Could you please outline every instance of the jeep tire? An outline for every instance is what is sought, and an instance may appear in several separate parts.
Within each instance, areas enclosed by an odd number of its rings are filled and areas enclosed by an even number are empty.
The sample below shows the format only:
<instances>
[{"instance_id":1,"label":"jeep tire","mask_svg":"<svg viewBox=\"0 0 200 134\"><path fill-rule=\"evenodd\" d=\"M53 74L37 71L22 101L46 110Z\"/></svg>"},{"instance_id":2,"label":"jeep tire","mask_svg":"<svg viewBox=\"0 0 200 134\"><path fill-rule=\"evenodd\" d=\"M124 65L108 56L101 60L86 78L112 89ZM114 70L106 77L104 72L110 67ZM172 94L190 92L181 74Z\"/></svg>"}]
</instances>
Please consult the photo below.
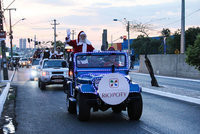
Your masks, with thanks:
<instances>
[{"instance_id":1,"label":"jeep tire","mask_svg":"<svg viewBox=\"0 0 200 134\"><path fill-rule=\"evenodd\" d=\"M128 104L128 112L127 110L129 118L131 120L139 120L142 114L143 105L142 98L141 94L139 93L135 93L134 95L135 99L130 101Z\"/></svg>"},{"instance_id":2,"label":"jeep tire","mask_svg":"<svg viewBox=\"0 0 200 134\"><path fill-rule=\"evenodd\" d=\"M78 119L81 121L88 121L90 117L90 109L91 109L89 105L87 103L87 96L81 93L78 93L77 96L77 111Z\"/></svg>"},{"instance_id":3,"label":"jeep tire","mask_svg":"<svg viewBox=\"0 0 200 134\"><path fill-rule=\"evenodd\" d=\"M76 114L76 102L75 101L71 101L67 96L67 108L68 112L72 114Z\"/></svg>"}]
</instances>

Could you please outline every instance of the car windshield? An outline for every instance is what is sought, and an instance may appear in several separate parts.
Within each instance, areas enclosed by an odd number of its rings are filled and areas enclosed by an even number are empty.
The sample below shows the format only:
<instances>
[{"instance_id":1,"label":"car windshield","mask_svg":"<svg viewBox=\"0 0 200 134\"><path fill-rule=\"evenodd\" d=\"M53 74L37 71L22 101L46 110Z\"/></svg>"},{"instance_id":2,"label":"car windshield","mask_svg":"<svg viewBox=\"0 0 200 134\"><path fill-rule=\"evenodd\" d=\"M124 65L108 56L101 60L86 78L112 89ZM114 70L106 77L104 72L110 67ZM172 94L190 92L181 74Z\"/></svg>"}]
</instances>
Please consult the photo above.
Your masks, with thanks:
<instances>
[{"instance_id":1,"label":"car windshield","mask_svg":"<svg viewBox=\"0 0 200 134\"><path fill-rule=\"evenodd\" d=\"M126 64L126 60L125 55L120 55L116 54L114 55L96 55L82 56L78 56L76 57L76 61L77 67L95 68L110 67L113 65L116 67L124 67Z\"/></svg>"},{"instance_id":2,"label":"car windshield","mask_svg":"<svg viewBox=\"0 0 200 134\"><path fill-rule=\"evenodd\" d=\"M44 61L44 63L43 68L62 68L60 67L66 68L67 66L66 61L62 60L48 60Z\"/></svg>"},{"instance_id":3,"label":"car windshield","mask_svg":"<svg viewBox=\"0 0 200 134\"><path fill-rule=\"evenodd\" d=\"M33 59L32 65L39 65L39 61L41 61L39 59L35 59L34 61Z\"/></svg>"}]
</instances>

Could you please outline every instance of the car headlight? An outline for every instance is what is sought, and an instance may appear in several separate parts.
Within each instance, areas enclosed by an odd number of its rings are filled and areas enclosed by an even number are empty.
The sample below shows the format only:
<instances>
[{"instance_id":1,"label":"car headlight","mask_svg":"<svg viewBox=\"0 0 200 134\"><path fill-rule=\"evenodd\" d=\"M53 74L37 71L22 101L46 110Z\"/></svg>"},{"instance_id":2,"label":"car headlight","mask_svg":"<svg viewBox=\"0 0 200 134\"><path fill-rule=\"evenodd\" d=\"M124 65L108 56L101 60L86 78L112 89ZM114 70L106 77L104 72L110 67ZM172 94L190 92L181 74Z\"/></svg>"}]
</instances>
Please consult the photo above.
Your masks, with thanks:
<instances>
[{"instance_id":1,"label":"car headlight","mask_svg":"<svg viewBox=\"0 0 200 134\"><path fill-rule=\"evenodd\" d=\"M31 71L31 75L33 76L37 76L37 71Z\"/></svg>"},{"instance_id":2,"label":"car headlight","mask_svg":"<svg viewBox=\"0 0 200 134\"><path fill-rule=\"evenodd\" d=\"M49 72L43 71L42 74L42 76L46 76L50 74Z\"/></svg>"},{"instance_id":3,"label":"car headlight","mask_svg":"<svg viewBox=\"0 0 200 134\"><path fill-rule=\"evenodd\" d=\"M31 69L36 70L36 67L34 66L31 67L33 68Z\"/></svg>"}]
</instances>

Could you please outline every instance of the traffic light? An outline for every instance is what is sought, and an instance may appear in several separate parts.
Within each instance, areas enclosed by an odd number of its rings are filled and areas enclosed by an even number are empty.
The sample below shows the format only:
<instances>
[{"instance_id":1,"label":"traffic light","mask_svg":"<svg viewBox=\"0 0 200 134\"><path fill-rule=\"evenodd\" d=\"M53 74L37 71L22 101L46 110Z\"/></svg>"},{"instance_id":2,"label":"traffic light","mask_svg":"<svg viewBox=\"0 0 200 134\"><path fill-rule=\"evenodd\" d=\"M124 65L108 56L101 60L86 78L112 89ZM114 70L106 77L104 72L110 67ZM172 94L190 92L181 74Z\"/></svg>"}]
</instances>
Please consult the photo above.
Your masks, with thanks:
<instances>
[{"instance_id":1,"label":"traffic light","mask_svg":"<svg viewBox=\"0 0 200 134\"><path fill-rule=\"evenodd\" d=\"M28 38L28 43L30 43L30 38Z\"/></svg>"},{"instance_id":2,"label":"traffic light","mask_svg":"<svg viewBox=\"0 0 200 134\"><path fill-rule=\"evenodd\" d=\"M124 42L126 39L127 41L127 36L125 34L123 37Z\"/></svg>"},{"instance_id":3,"label":"traffic light","mask_svg":"<svg viewBox=\"0 0 200 134\"><path fill-rule=\"evenodd\" d=\"M38 45L38 41L35 41L35 45Z\"/></svg>"}]
</instances>

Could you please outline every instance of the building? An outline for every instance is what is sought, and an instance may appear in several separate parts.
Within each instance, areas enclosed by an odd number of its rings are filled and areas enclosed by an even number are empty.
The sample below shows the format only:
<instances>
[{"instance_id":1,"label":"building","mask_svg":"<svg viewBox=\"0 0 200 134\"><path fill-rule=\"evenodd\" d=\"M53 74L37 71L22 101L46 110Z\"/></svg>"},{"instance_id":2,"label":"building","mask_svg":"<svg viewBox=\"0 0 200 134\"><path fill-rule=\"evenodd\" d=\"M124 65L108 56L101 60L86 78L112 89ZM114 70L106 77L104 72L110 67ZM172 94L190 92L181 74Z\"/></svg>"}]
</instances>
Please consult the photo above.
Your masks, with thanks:
<instances>
[{"instance_id":1,"label":"building","mask_svg":"<svg viewBox=\"0 0 200 134\"><path fill-rule=\"evenodd\" d=\"M23 38L19 39L19 48L22 49L26 49L26 39L21 39Z\"/></svg>"}]
</instances>

